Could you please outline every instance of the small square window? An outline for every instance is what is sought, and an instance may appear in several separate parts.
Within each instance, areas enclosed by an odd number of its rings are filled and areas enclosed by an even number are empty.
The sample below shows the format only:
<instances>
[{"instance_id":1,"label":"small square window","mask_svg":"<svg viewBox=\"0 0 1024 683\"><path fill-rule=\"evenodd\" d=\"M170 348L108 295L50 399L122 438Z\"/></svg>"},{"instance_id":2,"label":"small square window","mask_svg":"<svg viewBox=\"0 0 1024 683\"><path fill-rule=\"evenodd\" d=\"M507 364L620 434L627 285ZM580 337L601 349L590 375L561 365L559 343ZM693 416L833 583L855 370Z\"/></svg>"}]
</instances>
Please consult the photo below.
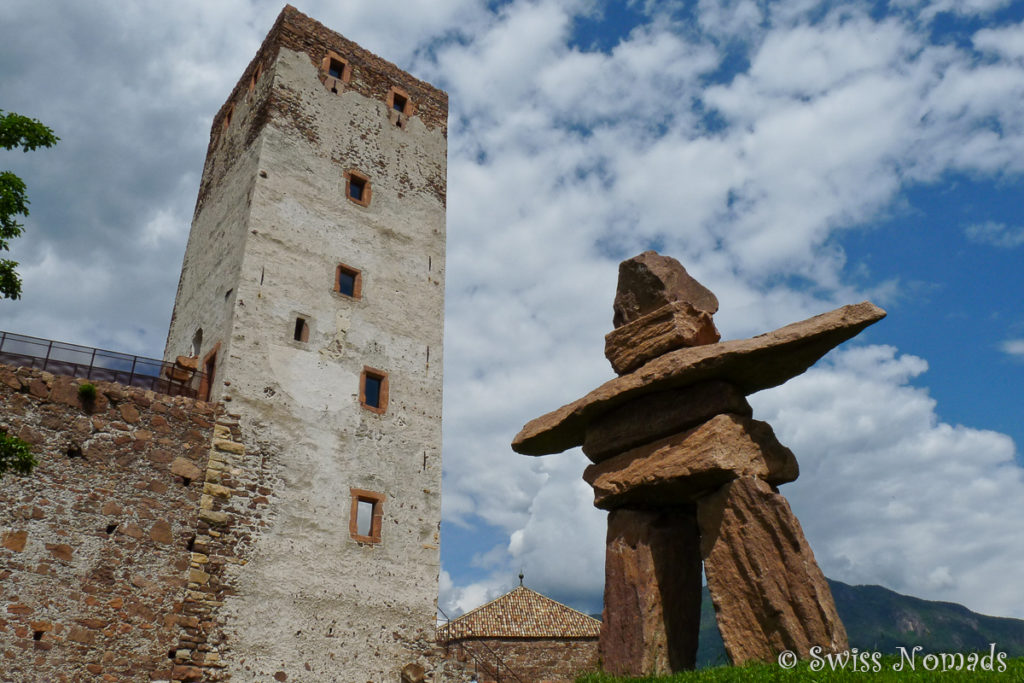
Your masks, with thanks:
<instances>
[{"instance_id":1,"label":"small square window","mask_svg":"<svg viewBox=\"0 0 1024 683\"><path fill-rule=\"evenodd\" d=\"M356 299L361 298L361 273L358 269L352 268L344 264L338 264L334 282L334 291L349 297Z\"/></svg>"},{"instance_id":2,"label":"small square window","mask_svg":"<svg viewBox=\"0 0 1024 683\"><path fill-rule=\"evenodd\" d=\"M351 501L350 522L350 535L355 540L364 543L381 543L381 535L383 515L383 505L386 499L384 494L361 489L350 488Z\"/></svg>"},{"instance_id":3,"label":"small square window","mask_svg":"<svg viewBox=\"0 0 1024 683\"><path fill-rule=\"evenodd\" d=\"M345 192L349 200L364 207L369 206L372 194L371 185L368 177L359 171L353 170L349 170L344 173L344 177L346 181L346 187Z\"/></svg>"},{"instance_id":4,"label":"small square window","mask_svg":"<svg viewBox=\"0 0 1024 683\"><path fill-rule=\"evenodd\" d=\"M327 89L336 94L340 94L343 90L344 84L350 81L352 68L348 60L337 53L330 51L323 58L321 65L321 79Z\"/></svg>"},{"instance_id":5,"label":"small square window","mask_svg":"<svg viewBox=\"0 0 1024 683\"><path fill-rule=\"evenodd\" d=\"M366 186L366 181L360 178L353 177L349 183L349 197L357 202L363 200Z\"/></svg>"},{"instance_id":6,"label":"small square window","mask_svg":"<svg viewBox=\"0 0 1024 683\"><path fill-rule=\"evenodd\" d=\"M360 402L363 407L371 411L382 415L386 410L389 396L388 377L386 372L365 366L360 381Z\"/></svg>"},{"instance_id":7,"label":"small square window","mask_svg":"<svg viewBox=\"0 0 1024 683\"><path fill-rule=\"evenodd\" d=\"M330 58L329 61L328 75L339 80L343 78L345 65L342 61L334 58Z\"/></svg>"},{"instance_id":8,"label":"small square window","mask_svg":"<svg viewBox=\"0 0 1024 683\"><path fill-rule=\"evenodd\" d=\"M401 113L404 113L407 102L407 98L400 94L395 93L393 100L393 109Z\"/></svg>"}]
</instances>

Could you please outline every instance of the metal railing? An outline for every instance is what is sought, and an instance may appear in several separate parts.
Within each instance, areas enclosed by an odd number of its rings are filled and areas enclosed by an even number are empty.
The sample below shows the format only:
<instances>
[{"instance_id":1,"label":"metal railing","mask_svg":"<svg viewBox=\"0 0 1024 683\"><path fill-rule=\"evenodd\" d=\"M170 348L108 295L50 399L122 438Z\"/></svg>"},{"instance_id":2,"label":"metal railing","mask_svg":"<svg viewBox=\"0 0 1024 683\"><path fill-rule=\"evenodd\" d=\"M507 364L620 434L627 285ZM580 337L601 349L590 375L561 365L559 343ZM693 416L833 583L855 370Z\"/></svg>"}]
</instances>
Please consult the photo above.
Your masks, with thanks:
<instances>
[{"instance_id":1,"label":"metal railing","mask_svg":"<svg viewBox=\"0 0 1024 683\"><path fill-rule=\"evenodd\" d=\"M166 395L196 397L203 380L203 373L182 368L174 363L143 357L73 344L0 331L0 363L41 369L59 375L83 378L96 381L107 381L152 390Z\"/></svg>"},{"instance_id":2,"label":"metal railing","mask_svg":"<svg viewBox=\"0 0 1024 683\"><path fill-rule=\"evenodd\" d=\"M524 683L522 679L501 659L499 655L482 640L468 636L463 636L456 638L445 637L450 633L451 618L438 605L438 610L446 620L445 624L437 628L437 640L442 641L447 653L453 643L461 652L467 654L472 658L477 672L491 677L498 683L502 681L503 670L507 681L516 681L520 683ZM487 653L477 653L468 643L474 643L485 649ZM494 662L488 661L493 658Z\"/></svg>"}]
</instances>

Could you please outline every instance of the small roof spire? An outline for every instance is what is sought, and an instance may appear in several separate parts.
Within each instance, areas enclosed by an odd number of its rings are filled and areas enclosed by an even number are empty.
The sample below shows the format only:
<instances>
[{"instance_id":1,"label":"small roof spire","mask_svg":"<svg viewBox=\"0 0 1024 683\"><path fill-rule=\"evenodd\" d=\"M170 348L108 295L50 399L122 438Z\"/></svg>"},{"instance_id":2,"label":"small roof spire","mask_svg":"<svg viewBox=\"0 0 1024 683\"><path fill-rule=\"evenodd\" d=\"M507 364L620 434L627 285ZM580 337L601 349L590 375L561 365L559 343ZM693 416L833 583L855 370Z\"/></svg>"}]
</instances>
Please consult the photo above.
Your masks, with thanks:
<instances>
[{"instance_id":1,"label":"small roof spire","mask_svg":"<svg viewBox=\"0 0 1024 683\"><path fill-rule=\"evenodd\" d=\"M518 576L519 580L519 586L523 586L524 573L521 569Z\"/></svg>"}]
</instances>

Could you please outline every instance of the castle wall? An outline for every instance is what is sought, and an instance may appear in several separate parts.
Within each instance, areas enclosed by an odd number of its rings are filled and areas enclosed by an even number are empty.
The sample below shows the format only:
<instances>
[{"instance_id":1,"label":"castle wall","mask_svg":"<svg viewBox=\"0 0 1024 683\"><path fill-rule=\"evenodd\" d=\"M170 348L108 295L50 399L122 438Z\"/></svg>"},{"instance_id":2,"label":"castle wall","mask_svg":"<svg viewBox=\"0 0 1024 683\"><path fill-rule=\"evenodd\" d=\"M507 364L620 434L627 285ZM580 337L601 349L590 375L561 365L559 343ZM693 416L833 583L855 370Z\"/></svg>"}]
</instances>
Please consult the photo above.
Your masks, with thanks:
<instances>
[{"instance_id":1,"label":"castle wall","mask_svg":"<svg viewBox=\"0 0 1024 683\"><path fill-rule=\"evenodd\" d=\"M137 680L170 680L182 632L199 625L183 612L193 555L191 551L215 416L213 404L107 383L97 383L98 395L92 407L83 406L77 394L79 381L36 370L0 365L0 428L30 443L40 463L28 477L6 474L0 485L0 681Z\"/></svg>"}]
</instances>

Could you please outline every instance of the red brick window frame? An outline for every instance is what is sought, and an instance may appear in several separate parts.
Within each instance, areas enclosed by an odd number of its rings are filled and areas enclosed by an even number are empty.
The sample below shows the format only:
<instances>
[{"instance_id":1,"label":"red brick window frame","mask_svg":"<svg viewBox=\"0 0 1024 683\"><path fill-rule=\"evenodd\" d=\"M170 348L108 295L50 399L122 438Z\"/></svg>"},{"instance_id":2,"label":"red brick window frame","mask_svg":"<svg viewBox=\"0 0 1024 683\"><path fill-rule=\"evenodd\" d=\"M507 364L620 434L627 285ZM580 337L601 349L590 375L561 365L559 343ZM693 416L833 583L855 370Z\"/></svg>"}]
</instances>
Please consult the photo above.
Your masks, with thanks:
<instances>
[{"instance_id":1,"label":"red brick window frame","mask_svg":"<svg viewBox=\"0 0 1024 683\"><path fill-rule=\"evenodd\" d=\"M383 514L383 505L386 499L386 494L355 488L350 488L351 500L350 523L349 529L351 537L358 542L375 544L381 542L381 537ZM369 505L370 522L367 534L361 534L359 527L360 503Z\"/></svg>"},{"instance_id":2,"label":"red brick window frame","mask_svg":"<svg viewBox=\"0 0 1024 683\"><path fill-rule=\"evenodd\" d=\"M235 107L233 101L228 107L225 116L224 115L222 130L225 131L229 128L233 115Z\"/></svg>"},{"instance_id":3,"label":"red brick window frame","mask_svg":"<svg viewBox=\"0 0 1024 683\"><path fill-rule=\"evenodd\" d=\"M368 176L354 169L349 169L344 172L344 178L346 182L345 193L347 198L354 203L364 207L368 207L370 203L372 194L371 184Z\"/></svg>"},{"instance_id":4,"label":"red brick window frame","mask_svg":"<svg viewBox=\"0 0 1024 683\"><path fill-rule=\"evenodd\" d=\"M321 67L322 77L325 87L333 93L338 94L342 92L344 84L350 83L352 67L349 61L334 51L328 51L322 60Z\"/></svg>"},{"instance_id":5,"label":"red brick window frame","mask_svg":"<svg viewBox=\"0 0 1024 683\"><path fill-rule=\"evenodd\" d=\"M252 95L260 78L262 74L262 63L257 64L250 81L248 89L248 94Z\"/></svg>"},{"instance_id":6,"label":"red brick window frame","mask_svg":"<svg viewBox=\"0 0 1024 683\"><path fill-rule=\"evenodd\" d=\"M386 100L386 104L389 111L395 111L407 117L413 115L413 105L412 100L408 92L403 89L396 86L392 86L389 91Z\"/></svg>"},{"instance_id":7,"label":"red brick window frame","mask_svg":"<svg viewBox=\"0 0 1024 683\"><path fill-rule=\"evenodd\" d=\"M218 341L204 357L200 369L205 374L203 374L198 394L199 400L209 401L212 391L214 382L217 372L217 358L222 343Z\"/></svg>"},{"instance_id":8,"label":"red brick window frame","mask_svg":"<svg viewBox=\"0 0 1024 683\"><path fill-rule=\"evenodd\" d=\"M361 298L362 280L360 269L353 268L343 263L339 263L336 268L333 286L333 291L344 296L357 300Z\"/></svg>"},{"instance_id":9,"label":"red brick window frame","mask_svg":"<svg viewBox=\"0 0 1024 683\"><path fill-rule=\"evenodd\" d=\"M360 380L359 401L363 408L378 414L385 414L389 398L388 373L365 365Z\"/></svg>"}]
</instances>

